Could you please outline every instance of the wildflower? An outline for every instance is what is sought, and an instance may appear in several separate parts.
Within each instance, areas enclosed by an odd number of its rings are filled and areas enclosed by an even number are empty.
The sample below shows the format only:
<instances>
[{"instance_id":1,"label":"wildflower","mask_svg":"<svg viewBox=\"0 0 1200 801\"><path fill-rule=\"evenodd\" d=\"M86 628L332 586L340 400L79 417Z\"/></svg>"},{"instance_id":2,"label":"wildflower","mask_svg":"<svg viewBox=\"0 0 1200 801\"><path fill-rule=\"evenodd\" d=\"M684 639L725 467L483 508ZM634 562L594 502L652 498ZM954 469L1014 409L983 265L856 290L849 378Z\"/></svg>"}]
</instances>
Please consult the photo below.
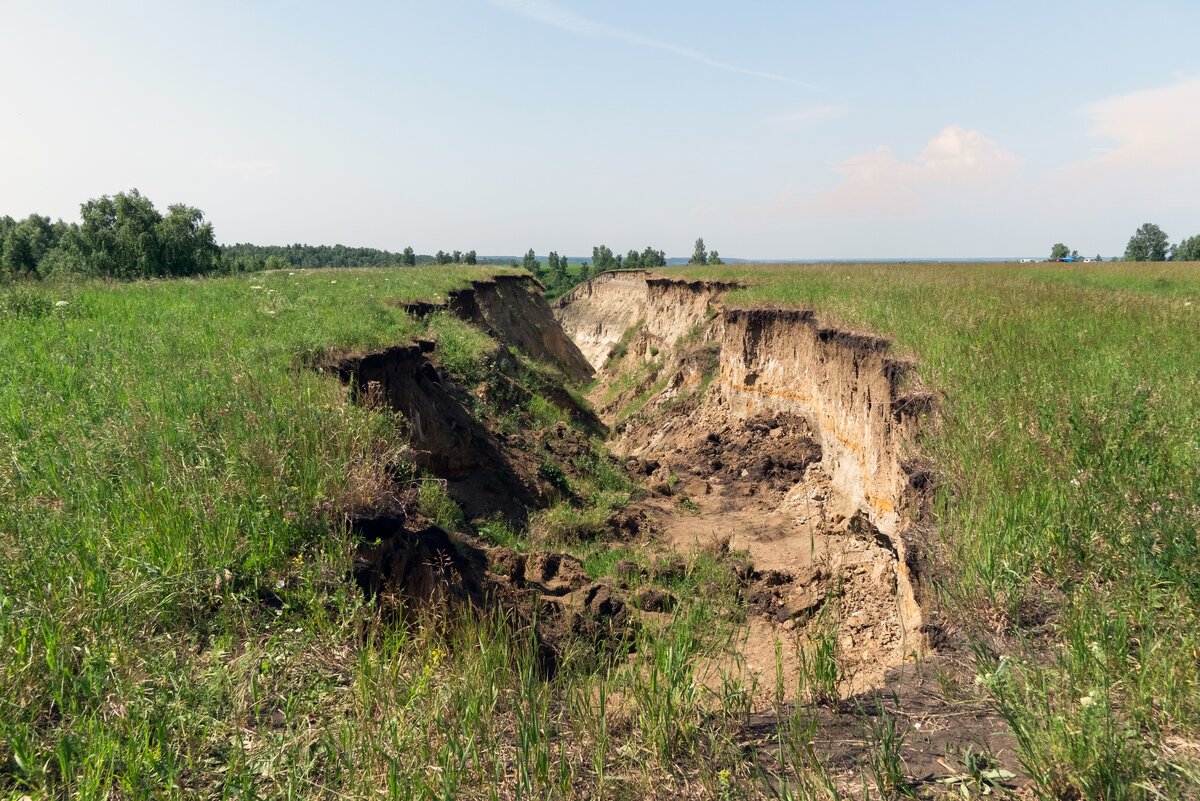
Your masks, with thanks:
<instances>
[{"instance_id":1,"label":"wildflower","mask_svg":"<svg viewBox=\"0 0 1200 801\"><path fill-rule=\"evenodd\" d=\"M731 772L727 769L723 769L718 772L717 776L720 786L726 787L730 784L731 776Z\"/></svg>"},{"instance_id":2,"label":"wildflower","mask_svg":"<svg viewBox=\"0 0 1200 801\"><path fill-rule=\"evenodd\" d=\"M69 301L63 300L59 300L54 304L56 308L63 308L69 306Z\"/></svg>"},{"instance_id":3,"label":"wildflower","mask_svg":"<svg viewBox=\"0 0 1200 801\"><path fill-rule=\"evenodd\" d=\"M1090 692L1079 700L1081 708L1087 708L1093 706L1097 700L1093 693Z\"/></svg>"}]
</instances>

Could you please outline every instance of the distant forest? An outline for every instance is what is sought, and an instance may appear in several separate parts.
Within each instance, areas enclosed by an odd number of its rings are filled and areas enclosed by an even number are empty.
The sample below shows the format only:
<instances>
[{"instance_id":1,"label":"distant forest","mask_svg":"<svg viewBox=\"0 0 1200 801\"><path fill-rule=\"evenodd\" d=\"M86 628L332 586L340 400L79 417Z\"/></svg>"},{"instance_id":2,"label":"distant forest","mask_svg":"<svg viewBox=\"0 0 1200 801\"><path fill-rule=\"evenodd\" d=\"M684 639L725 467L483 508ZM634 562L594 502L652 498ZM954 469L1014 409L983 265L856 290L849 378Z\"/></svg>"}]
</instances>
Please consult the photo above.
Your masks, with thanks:
<instances>
[{"instance_id":1,"label":"distant forest","mask_svg":"<svg viewBox=\"0 0 1200 801\"><path fill-rule=\"evenodd\" d=\"M249 244L217 246L212 223L206 222L202 210L182 204L172 204L164 214L136 189L81 203L81 222L69 223L33 213L21 221L0 215L0 280L35 279L58 275L127 279L194 276L208 274L252 272L266 269L387 266L413 266L423 264L478 264L476 251L440 251L432 255L416 254L410 246L400 253L370 248L296 244L280 246L264 246Z\"/></svg>"},{"instance_id":2,"label":"distant forest","mask_svg":"<svg viewBox=\"0 0 1200 801\"><path fill-rule=\"evenodd\" d=\"M480 264L476 251L439 251L433 255L417 254L410 246L400 252L340 245L257 245L246 243L223 246L216 244L213 226L199 209L182 204L172 204L162 214L145 195L134 189L81 203L81 222L69 223L33 213L21 221L0 215L0 280L26 280L65 275L121 279L160 278L242 273L288 268L393 267L440 264ZM530 249L522 259L499 259L494 262L525 267L542 281L549 295L558 296L597 272L618 269L654 269L667 265L665 253L650 246L620 256L604 245L593 247L592 262L574 263L552 251L544 262ZM690 264L722 264L717 252L707 253L700 238Z\"/></svg>"}]
</instances>

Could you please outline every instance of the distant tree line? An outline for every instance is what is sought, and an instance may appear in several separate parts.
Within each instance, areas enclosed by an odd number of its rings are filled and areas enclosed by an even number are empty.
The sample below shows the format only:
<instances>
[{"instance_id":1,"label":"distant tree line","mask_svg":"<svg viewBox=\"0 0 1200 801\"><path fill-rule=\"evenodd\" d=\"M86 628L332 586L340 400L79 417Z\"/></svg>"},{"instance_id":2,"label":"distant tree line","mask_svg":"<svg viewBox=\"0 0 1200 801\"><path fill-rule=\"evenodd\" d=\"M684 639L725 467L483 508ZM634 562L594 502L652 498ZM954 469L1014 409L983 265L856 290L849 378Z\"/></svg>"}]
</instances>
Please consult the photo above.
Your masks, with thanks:
<instances>
[{"instance_id":1,"label":"distant tree line","mask_svg":"<svg viewBox=\"0 0 1200 801\"><path fill-rule=\"evenodd\" d=\"M443 264L478 264L478 258L475 250L446 252L439 249L435 255L417 254L410 246L399 252L362 247L296 244L288 245L257 245L246 243L222 246L222 255L230 264L232 272L238 272L291 267L309 269L333 267L386 267Z\"/></svg>"},{"instance_id":2,"label":"distant tree line","mask_svg":"<svg viewBox=\"0 0 1200 801\"><path fill-rule=\"evenodd\" d=\"M164 215L146 197L134 189L82 203L80 223L70 223L35 214L18 221L9 216L0 216L0 280L34 279L63 274L122 279L181 277L215 273L253 272L266 269L387 266L414 266L420 264L477 264L476 251L439 251L433 255L416 254L411 246L398 253L370 248L301 244L266 246L241 243L222 247L216 244L212 225L200 210L183 204L170 205Z\"/></svg>"},{"instance_id":3,"label":"distant tree line","mask_svg":"<svg viewBox=\"0 0 1200 801\"><path fill-rule=\"evenodd\" d=\"M1171 245L1168 236L1157 224L1145 223L1136 230L1129 240L1122 259L1126 261L1140 262L1149 261L1200 261L1200 234L1184 239L1176 245ZM1051 247L1050 260L1054 261L1066 259L1074 260L1079 258L1079 251L1072 250L1062 243L1056 243ZM1094 261L1101 261L1102 257L1096 256Z\"/></svg>"},{"instance_id":4,"label":"distant tree line","mask_svg":"<svg viewBox=\"0 0 1200 801\"><path fill-rule=\"evenodd\" d=\"M585 260L577 264L573 270L568 256L561 256L555 251L551 251L543 263L532 248L527 251L520 263L513 261L511 266L520 266L534 274L545 287L548 296L555 297L564 294L573 287L587 280L592 276L607 271L623 269L653 269L665 267L667 263L665 252L648 246L643 250L630 249L624 256L615 253L606 245L593 246L591 263Z\"/></svg>"}]
</instances>

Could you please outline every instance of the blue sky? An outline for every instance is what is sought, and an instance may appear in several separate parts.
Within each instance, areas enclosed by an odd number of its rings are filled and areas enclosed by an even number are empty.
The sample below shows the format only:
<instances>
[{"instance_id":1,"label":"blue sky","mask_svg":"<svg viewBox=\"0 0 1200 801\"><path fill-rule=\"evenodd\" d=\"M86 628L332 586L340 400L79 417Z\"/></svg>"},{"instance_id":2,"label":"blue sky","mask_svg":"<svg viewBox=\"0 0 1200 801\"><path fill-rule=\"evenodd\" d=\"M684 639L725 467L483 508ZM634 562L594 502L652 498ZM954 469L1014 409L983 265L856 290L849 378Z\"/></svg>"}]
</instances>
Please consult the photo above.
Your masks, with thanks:
<instances>
[{"instance_id":1,"label":"blue sky","mask_svg":"<svg viewBox=\"0 0 1200 801\"><path fill-rule=\"evenodd\" d=\"M180 201L201 207L215 224L219 241L340 243L395 249L475 249L484 254L561 251L582 256L602 242L619 251L651 245L685 256L697 235L727 256L770 258L1043 256L1060 239L1089 255L1118 253L1139 223L1156 221L1175 241L1200 232L1200 50L1200 2L772 2L477 0L383 3L67 3L0 0L0 215L39 212L76 220L80 201L137 186L160 206Z\"/></svg>"}]
</instances>

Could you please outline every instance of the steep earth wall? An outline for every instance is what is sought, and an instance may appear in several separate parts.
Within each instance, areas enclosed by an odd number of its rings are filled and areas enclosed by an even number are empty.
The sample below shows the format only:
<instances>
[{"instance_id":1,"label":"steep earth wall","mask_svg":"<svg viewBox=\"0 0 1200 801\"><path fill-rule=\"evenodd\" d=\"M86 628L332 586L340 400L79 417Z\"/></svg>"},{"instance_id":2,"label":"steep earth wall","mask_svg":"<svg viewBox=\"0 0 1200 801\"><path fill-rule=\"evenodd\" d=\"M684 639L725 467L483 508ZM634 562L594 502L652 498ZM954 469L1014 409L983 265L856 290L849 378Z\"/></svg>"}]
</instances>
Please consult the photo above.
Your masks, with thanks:
<instances>
[{"instance_id":1,"label":"steep earth wall","mask_svg":"<svg viewBox=\"0 0 1200 801\"><path fill-rule=\"evenodd\" d=\"M576 344L563 330L546 303L534 279L520 275L501 275L485 281L475 281L470 288L450 293L450 305L460 316L492 334L500 342L515 346L536 360L560 366L565 375L577 381L589 379L593 373L592 366Z\"/></svg>"},{"instance_id":2,"label":"steep earth wall","mask_svg":"<svg viewBox=\"0 0 1200 801\"><path fill-rule=\"evenodd\" d=\"M718 282L685 281L656 277L645 271L618 271L603 274L579 286L554 303L554 311L563 330L576 344L596 371L604 367L614 347L640 322L636 340L631 343L642 356L649 355L650 349L659 350L670 347L697 326L704 326L711 321L721 296L735 285Z\"/></svg>"},{"instance_id":3,"label":"steep earth wall","mask_svg":"<svg viewBox=\"0 0 1200 801\"><path fill-rule=\"evenodd\" d=\"M919 418L928 408L928 394L903 388L913 365L892 355L887 339L824 327L811 310L726 308L723 299L734 284L670 279L633 271L602 274L560 299L553 308L562 328L598 371L632 325L643 324L629 348L645 358L654 350L670 347L689 334L718 342L721 398L732 414L746 419L767 410L807 416L820 438L828 473L848 502L847 515L860 510L886 535L896 532L910 486L909 454Z\"/></svg>"},{"instance_id":4,"label":"steep earth wall","mask_svg":"<svg viewBox=\"0 0 1200 801\"><path fill-rule=\"evenodd\" d=\"M643 320L642 330L628 343L628 352L643 360L688 336L689 342L698 336L719 345L718 380L713 382L694 415L710 420L723 415L736 420L762 419L774 415L797 415L807 420L821 451L821 472L831 491L822 511L828 521L864 520L888 542L896 557L896 601L905 635L916 638L923 619L914 592L912 557L905 536L915 498L913 444L920 418L928 408L928 394L904 389L912 365L892 355L887 340L826 327L808 310L726 308L724 298L732 285L661 278L639 272L600 275L561 300L554 309L565 331L576 339L598 370L629 326ZM641 455L672 446L661 418L641 428L630 422L617 448ZM673 369L667 356L662 372Z\"/></svg>"}]
</instances>

